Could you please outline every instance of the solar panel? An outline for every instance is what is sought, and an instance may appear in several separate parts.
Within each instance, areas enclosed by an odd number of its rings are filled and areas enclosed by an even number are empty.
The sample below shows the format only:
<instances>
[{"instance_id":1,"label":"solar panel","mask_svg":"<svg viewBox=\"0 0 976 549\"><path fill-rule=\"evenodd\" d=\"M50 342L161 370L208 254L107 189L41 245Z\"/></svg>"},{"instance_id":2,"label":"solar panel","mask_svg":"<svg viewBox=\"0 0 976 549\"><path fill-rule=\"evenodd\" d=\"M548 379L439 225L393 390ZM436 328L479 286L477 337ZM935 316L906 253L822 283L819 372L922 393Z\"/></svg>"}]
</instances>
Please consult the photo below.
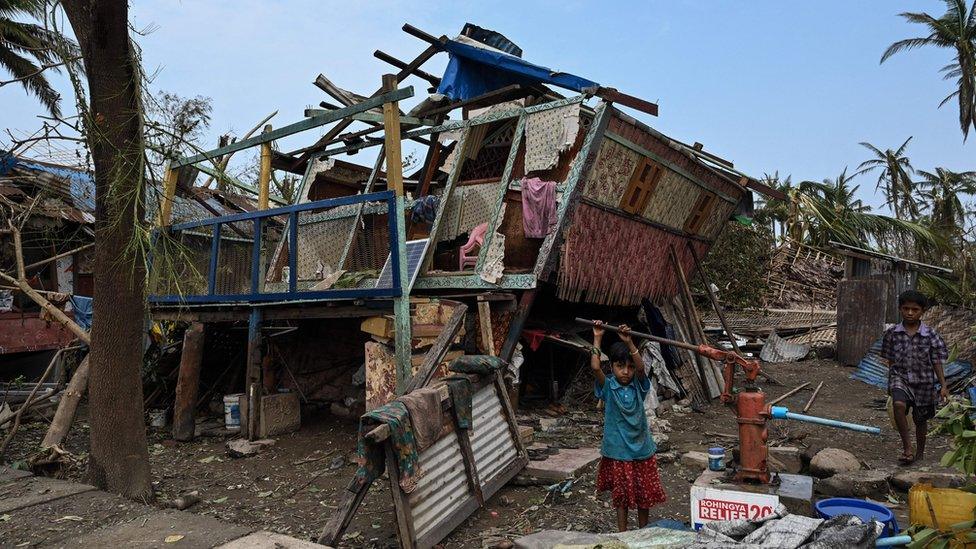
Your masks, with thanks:
<instances>
[{"instance_id":1,"label":"solar panel","mask_svg":"<svg viewBox=\"0 0 976 549\"><path fill-rule=\"evenodd\" d=\"M408 287L412 287L418 275L424 257L429 244L430 238L406 241L406 256L408 277L410 281ZM375 286L377 288L393 288L392 258L389 254Z\"/></svg>"}]
</instances>

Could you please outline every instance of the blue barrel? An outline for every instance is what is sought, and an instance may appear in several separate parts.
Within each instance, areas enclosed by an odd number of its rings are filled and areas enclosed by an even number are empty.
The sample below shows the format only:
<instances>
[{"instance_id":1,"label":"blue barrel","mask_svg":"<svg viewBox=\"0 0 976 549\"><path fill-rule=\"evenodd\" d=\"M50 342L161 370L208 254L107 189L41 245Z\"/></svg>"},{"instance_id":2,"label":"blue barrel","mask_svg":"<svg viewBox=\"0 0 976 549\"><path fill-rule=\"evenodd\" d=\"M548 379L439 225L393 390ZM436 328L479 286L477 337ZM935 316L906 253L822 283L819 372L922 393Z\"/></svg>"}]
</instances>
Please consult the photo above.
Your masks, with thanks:
<instances>
[{"instance_id":1,"label":"blue barrel","mask_svg":"<svg viewBox=\"0 0 976 549\"><path fill-rule=\"evenodd\" d=\"M866 523L872 519L885 524L881 537L888 537L898 534L899 528L896 520L891 510L881 505L854 498L828 498L817 502L814 509L821 518L828 519L842 515L852 515L856 516Z\"/></svg>"}]
</instances>

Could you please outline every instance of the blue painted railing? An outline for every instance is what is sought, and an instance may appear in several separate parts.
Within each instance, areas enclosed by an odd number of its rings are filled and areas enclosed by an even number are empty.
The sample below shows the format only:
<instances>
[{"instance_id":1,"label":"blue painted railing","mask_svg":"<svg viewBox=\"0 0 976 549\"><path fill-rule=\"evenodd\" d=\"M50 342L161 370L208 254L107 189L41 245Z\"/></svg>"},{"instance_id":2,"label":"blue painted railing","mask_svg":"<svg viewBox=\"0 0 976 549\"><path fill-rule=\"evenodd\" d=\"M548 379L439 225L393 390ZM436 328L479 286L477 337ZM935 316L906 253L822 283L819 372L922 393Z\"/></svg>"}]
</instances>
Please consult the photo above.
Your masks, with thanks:
<instances>
[{"instance_id":1,"label":"blue painted railing","mask_svg":"<svg viewBox=\"0 0 976 549\"><path fill-rule=\"evenodd\" d=\"M328 199L264 210L191 221L172 225L163 229L172 232L211 227L211 243L206 294L178 295L150 295L149 302L159 304L193 304L250 303L307 300L334 300L368 298L387 298L400 297L402 293L402 282L398 276L400 259L397 253L391 253L391 267L394 274L392 288L361 288L299 291L297 287L297 275L298 214L305 211L326 209L355 204L371 202L386 202L387 209L390 250L397 250L397 214L395 194L391 190L367 194ZM221 230L223 225L248 221L253 223L253 239L250 266L250 293L220 294L216 293ZM262 292L261 252L263 220L288 214L288 290L283 292Z\"/></svg>"}]
</instances>

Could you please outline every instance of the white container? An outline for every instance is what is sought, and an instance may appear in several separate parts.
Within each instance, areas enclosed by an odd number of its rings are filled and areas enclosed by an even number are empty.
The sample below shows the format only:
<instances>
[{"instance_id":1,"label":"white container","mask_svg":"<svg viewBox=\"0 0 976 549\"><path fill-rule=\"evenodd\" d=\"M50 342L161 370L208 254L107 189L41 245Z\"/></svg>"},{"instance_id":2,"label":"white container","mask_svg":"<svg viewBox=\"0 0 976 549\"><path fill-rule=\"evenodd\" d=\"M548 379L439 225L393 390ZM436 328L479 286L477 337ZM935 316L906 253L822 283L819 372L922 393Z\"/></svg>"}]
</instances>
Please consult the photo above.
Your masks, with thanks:
<instances>
[{"instance_id":1,"label":"white container","mask_svg":"<svg viewBox=\"0 0 976 549\"><path fill-rule=\"evenodd\" d=\"M240 398L244 395L241 393L236 394L226 395L223 397L225 420L225 428L229 430L236 431L240 430L241 426L240 411Z\"/></svg>"}]
</instances>

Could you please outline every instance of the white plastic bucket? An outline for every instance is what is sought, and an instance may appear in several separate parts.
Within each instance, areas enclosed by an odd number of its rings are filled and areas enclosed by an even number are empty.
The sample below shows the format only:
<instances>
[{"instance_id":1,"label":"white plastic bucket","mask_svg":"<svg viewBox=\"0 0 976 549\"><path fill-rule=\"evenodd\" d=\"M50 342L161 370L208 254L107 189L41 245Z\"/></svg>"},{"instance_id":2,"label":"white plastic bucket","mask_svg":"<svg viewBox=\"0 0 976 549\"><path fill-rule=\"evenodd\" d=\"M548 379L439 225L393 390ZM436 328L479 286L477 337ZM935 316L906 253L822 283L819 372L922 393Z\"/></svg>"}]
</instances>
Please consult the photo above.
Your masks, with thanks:
<instances>
[{"instance_id":1,"label":"white plastic bucket","mask_svg":"<svg viewBox=\"0 0 976 549\"><path fill-rule=\"evenodd\" d=\"M240 413L240 398L244 395L241 393L236 394L226 395L223 398L225 420L225 428L229 430L240 430L241 426Z\"/></svg>"}]
</instances>

